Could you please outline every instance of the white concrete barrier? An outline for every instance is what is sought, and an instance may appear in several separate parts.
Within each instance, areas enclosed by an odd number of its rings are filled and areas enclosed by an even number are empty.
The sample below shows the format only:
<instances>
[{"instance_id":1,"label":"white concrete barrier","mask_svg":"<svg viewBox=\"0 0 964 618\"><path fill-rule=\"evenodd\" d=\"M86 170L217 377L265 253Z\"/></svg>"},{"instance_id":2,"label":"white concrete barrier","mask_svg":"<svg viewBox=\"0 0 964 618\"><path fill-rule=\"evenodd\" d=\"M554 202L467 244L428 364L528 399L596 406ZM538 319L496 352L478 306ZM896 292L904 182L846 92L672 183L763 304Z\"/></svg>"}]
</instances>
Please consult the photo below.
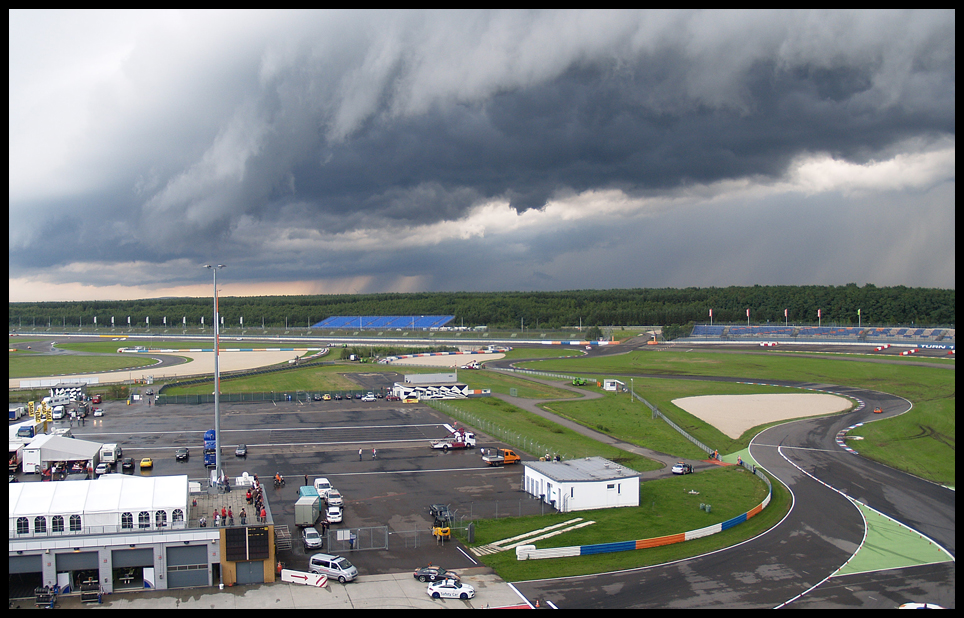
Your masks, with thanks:
<instances>
[{"instance_id":1,"label":"white concrete barrier","mask_svg":"<svg viewBox=\"0 0 964 618\"><path fill-rule=\"evenodd\" d=\"M281 576L281 581L292 583L322 588L327 586L327 578L325 575L291 570L286 569L282 569Z\"/></svg>"}]
</instances>

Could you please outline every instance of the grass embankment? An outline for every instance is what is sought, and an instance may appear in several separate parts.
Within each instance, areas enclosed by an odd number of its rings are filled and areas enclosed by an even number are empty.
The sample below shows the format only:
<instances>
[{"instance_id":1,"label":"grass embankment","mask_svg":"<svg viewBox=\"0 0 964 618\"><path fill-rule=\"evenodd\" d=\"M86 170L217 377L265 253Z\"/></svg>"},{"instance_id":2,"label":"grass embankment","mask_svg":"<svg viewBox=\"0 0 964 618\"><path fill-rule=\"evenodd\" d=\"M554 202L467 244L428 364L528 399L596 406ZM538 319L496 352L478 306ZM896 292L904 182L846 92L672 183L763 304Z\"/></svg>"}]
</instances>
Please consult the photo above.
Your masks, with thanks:
<instances>
[{"instance_id":1,"label":"grass embankment","mask_svg":"<svg viewBox=\"0 0 964 618\"><path fill-rule=\"evenodd\" d=\"M665 350L657 352L646 350L625 355L587 359L551 360L527 363L527 368L558 372L631 376L653 374L739 377L751 381L784 380L853 386L875 390L903 397L913 403L911 411L901 416L871 423L861 428L860 433L865 438L859 445L860 454L888 465L937 482L954 485L956 477L955 388L955 370L942 364L922 366L901 363L869 362L842 356L806 357ZM677 394L667 397L660 394L659 379L645 388L639 378L635 378L636 390L675 420L682 419L684 428L706 443L703 436L713 440L712 431L699 427L699 421L667 402Z\"/></svg>"}]
</instances>

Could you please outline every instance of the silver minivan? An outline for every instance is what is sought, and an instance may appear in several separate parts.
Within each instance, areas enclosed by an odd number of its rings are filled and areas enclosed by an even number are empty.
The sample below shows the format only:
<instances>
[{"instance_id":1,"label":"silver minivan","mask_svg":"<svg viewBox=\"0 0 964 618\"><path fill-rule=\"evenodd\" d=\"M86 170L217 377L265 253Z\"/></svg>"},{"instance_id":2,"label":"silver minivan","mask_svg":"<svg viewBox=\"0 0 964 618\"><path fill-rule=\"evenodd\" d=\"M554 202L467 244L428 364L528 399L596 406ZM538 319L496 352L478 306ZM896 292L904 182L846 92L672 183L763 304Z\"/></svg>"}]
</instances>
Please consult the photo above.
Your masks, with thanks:
<instances>
[{"instance_id":1,"label":"silver minivan","mask_svg":"<svg viewBox=\"0 0 964 618\"><path fill-rule=\"evenodd\" d=\"M327 577L337 579L339 582L344 583L354 580L358 574L357 568L344 557L318 553L311 556L309 562L309 572L326 575Z\"/></svg>"}]
</instances>

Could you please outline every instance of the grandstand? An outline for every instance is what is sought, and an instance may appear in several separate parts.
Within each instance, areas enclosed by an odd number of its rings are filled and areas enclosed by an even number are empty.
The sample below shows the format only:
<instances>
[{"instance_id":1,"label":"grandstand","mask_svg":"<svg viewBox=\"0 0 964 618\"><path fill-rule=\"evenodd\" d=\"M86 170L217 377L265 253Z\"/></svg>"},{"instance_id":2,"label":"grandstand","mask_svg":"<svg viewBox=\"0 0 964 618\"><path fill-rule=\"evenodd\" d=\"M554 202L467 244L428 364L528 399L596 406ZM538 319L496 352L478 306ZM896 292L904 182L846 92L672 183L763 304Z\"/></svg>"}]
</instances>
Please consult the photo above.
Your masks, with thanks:
<instances>
[{"instance_id":1,"label":"grandstand","mask_svg":"<svg viewBox=\"0 0 964 618\"><path fill-rule=\"evenodd\" d=\"M389 329L426 330L438 329L454 319L454 316L424 315L422 316L333 316L315 324L311 328L325 329L356 330Z\"/></svg>"},{"instance_id":2,"label":"grandstand","mask_svg":"<svg viewBox=\"0 0 964 618\"><path fill-rule=\"evenodd\" d=\"M883 342L917 344L941 342L954 344L955 329L929 328L810 326L768 325L695 325L691 335L685 339L696 340L746 341L773 340L792 342L858 342L862 343Z\"/></svg>"}]
</instances>

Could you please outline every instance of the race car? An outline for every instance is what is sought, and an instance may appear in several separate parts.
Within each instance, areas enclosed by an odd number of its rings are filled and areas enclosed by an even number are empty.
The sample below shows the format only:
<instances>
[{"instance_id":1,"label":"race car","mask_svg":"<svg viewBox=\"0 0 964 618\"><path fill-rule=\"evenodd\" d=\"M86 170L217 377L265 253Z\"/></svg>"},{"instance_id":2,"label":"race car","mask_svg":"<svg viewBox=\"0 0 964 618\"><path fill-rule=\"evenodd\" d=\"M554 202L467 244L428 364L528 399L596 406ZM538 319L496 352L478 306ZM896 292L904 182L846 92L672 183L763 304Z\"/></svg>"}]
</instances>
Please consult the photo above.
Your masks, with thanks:
<instances>
[{"instance_id":1,"label":"race car","mask_svg":"<svg viewBox=\"0 0 964 618\"><path fill-rule=\"evenodd\" d=\"M876 407L873 411L874 414L880 414L884 411L879 407Z\"/></svg>"},{"instance_id":2,"label":"race car","mask_svg":"<svg viewBox=\"0 0 964 618\"><path fill-rule=\"evenodd\" d=\"M693 472L692 466L683 462L677 462L671 469L671 473L682 475L689 474Z\"/></svg>"}]
</instances>

